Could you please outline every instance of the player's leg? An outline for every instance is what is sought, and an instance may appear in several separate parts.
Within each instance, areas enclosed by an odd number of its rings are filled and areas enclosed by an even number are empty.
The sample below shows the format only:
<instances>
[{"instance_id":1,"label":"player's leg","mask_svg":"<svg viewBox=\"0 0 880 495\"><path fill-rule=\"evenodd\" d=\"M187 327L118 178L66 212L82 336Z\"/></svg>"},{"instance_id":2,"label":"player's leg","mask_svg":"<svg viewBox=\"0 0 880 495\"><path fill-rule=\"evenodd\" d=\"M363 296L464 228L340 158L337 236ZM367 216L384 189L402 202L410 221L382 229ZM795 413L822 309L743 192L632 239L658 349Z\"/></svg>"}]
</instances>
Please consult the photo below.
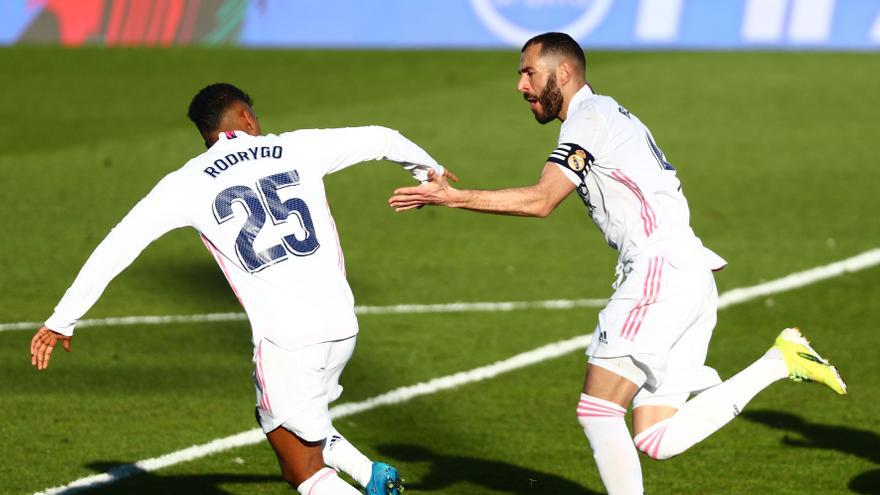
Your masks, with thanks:
<instances>
[{"instance_id":1,"label":"player's leg","mask_svg":"<svg viewBox=\"0 0 880 495\"><path fill-rule=\"evenodd\" d=\"M608 304L599 314L599 322L588 350L589 365L577 411L578 419L589 442L603 483L610 494L641 495L643 491L641 470L637 453L625 421L626 409L639 389L644 386L648 378L646 369L638 365L631 356L636 352L648 348L662 355L671 344L648 337L662 335L650 327L656 315L655 304L663 291L662 272L664 261L660 258L646 258L627 267Z\"/></svg>"},{"instance_id":2,"label":"player's leg","mask_svg":"<svg viewBox=\"0 0 880 495\"><path fill-rule=\"evenodd\" d=\"M710 387L685 403L688 392L700 390L698 384L690 386L683 382L695 379L707 370L702 364L715 321L715 299L711 297L702 317L682 337L670 352L670 361L680 366L679 373L672 372L667 382L654 392L641 391L634 401L633 425L637 447L655 459L665 459L683 452L721 428L739 414L750 400L772 383L787 377L821 381L840 393L846 388L834 369L814 351L798 332L790 329L783 332L770 350L753 363L726 381Z\"/></svg>"},{"instance_id":3,"label":"player's leg","mask_svg":"<svg viewBox=\"0 0 880 495\"><path fill-rule=\"evenodd\" d=\"M774 382L787 376L787 371L782 358L770 354L763 357L736 375L724 382L700 393L677 409L671 405L640 405L634 408L633 419L636 446L651 457L657 459L665 459L681 453L706 438L729 422L740 413L747 403L759 392Z\"/></svg>"},{"instance_id":4,"label":"player's leg","mask_svg":"<svg viewBox=\"0 0 880 495\"><path fill-rule=\"evenodd\" d=\"M362 453L333 427L330 435L323 443L323 448L322 453L324 461L327 466L346 473L354 479L360 486L364 487L369 483L372 473L372 461Z\"/></svg>"},{"instance_id":5,"label":"player's leg","mask_svg":"<svg viewBox=\"0 0 880 495\"><path fill-rule=\"evenodd\" d=\"M685 403L676 411L674 407L653 405L635 407L633 423L636 446L654 459L665 459L683 452L720 429L738 415L752 398L771 384L787 377L797 381L821 381L840 394L845 392L845 385L835 370L814 351L783 349L803 349L809 345L794 338L790 341L781 335L782 343L775 345L759 359L726 381L700 393ZM806 373L797 371L810 366L814 369ZM787 332L789 337L800 337L799 333Z\"/></svg>"},{"instance_id":6,"label":"player's leg","mask_svg":"<svg viewBox=\"0 0 880 495\"><path fill-rule=\"evenodd\" d=\"M351 476L358 484L364 488L367 495L396 495L402 491L404 482L397 469L383 462L374 462L362 453L350 442L334 428L330 436L324 443L323 451L324 461L326 465Z\"/></svg>"},{"instance_id":7,"label":"player's leg","mask_svg":"<svg viewBox=\"0 0 880 495\"><path fill-rule=\"evenodd\" d=\"M717 293L711 273L705 272L701 274L680 274L689 292L689 301L697 304L697 316L668 352L668 369L663 382L656 389L640 391L633 402L633 429L637 448L656 459L665 459L698 442L728 422L735 415L734 400L741 406L762 388L779 378L771 363L762 361L730 381L726 392L716 371L704 366L709 344L716 321ZM690 401L686 402L691 392L703 391ZM685 424L688 419L695 420L695 424ZM743 393L747 391L753 392L747 398Z\"/></svg>"},{"instance_id":8,"label":"player's leg","mask_svg":"<svg viewBox=\"0 0 880 495\"><path fill-rule=\"evenodd\" d=\"M387 464L380 462L373 462L363 454L337 430L331 426L330 434L323 443L322 455L326 465L351 476L364 490L367 495L396 495L402 490L403 482L397 470ZM341 395L342 387L338 384L341 374L352 355L354 350L356 338L352 338L332 343L324 375L325 387L329 394L327 402L333 402Z\"/></svg>"},{"instance_id":9,"label":"player's leg","mask_svg":"<svg viewBox=\"0 0 880 495\"><path fill-rule=\"evenodd\" d=\"M590 358L585 379L583 391L577 409L578 420L590 444L600 476L609 494L614 495L641 495L643 491L641 470L637 453L625 421L626 409L633 397L644 382L644 374L634 366L629 358L612 358L608 359Z\"/></svg>"},{"instance_id":10,"label":"player's leg","mask_svg":"<svg viewBox=\"0 0 880 495\"><path fill-rule=\"evenodd\" d=\"M291 351L280 347L265 339L258 344L254 357L257 398L256 417L278 457L284 479L301 493L315 495L359 494L356 489L338 477L336 470L325 467L322 452L323 444L332 428L328 408L329 392L326 387L325 372L329 367L332 343L322 343Z\"/></svg>"},{"instance_id":11,"label":"player's leg","mask_svg":"<svg viewBox=\"0 0 880 495\"><path fill-rule=\"evenodd\" d=\"M300 493L314 495L358 494L359 492L337 476L337 472L330 468L325 468L321 452L321 442L311 442L305 441L283 427L279 427L267 434L269 442L276 454L281 468L283 478Z\"/></svg>"}]
</instances>

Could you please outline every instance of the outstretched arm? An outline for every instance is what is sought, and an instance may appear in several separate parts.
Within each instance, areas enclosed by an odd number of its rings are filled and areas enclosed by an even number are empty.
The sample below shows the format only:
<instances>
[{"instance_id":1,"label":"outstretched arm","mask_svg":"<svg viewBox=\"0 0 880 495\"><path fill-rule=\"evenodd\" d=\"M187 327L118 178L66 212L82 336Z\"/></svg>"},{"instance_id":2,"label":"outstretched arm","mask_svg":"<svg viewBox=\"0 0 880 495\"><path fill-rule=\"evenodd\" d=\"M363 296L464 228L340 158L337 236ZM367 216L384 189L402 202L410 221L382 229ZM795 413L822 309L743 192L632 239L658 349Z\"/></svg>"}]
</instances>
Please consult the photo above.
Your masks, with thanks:
<instances>
[{"instance_id":1,"label":"outstretched arm","mask_svg":"<svg viewBox=\"0 0 880 495\"><path fill-rule=\"evenodd\" d=\"M574 188L574 185L555 164L549 162L545 165L539 180L536 184L526 187L495 190L461 190L453 187L441 176L432 173L429 182L416 187L406 187L397 189L389 200L389 205L397 211L404 211L426 205L438 205L489 213L523 216L547 217Z\"/></svg>"},{"instance_id":2,"label":"outstretched arm","mask_svg":"<svg viewBox=\"0 0 880 495\"><path fill-rule=\"evenodd\" d=\"M34 335L31 342L31 362L39 371L47 367L53 348L60 340L66 350L70 351L70 340L77 322L87 310L93 306L111 280L132 262L149 243L168 231L188 224L177 205L180 194L170 185L167 176L143 199L132 209L95 249L47 321Z\"/></svg>"},{"instance_id":3,"label":"outstretched arm","mask_svg":"<svg viewBox=\"0 0 880 495\"><path fill-rule=\"evenodd\" d=\"M427 182L429 170L456 181L456 177L439 164L427 152L395 130L380 125L330 129L315 129L299 130L281 135L296 148L313 150L322 165L324 174L331 174L358 163L383 159L395 162L411 173L413 177L421 182Z\"/></svg>"}]
</instances>

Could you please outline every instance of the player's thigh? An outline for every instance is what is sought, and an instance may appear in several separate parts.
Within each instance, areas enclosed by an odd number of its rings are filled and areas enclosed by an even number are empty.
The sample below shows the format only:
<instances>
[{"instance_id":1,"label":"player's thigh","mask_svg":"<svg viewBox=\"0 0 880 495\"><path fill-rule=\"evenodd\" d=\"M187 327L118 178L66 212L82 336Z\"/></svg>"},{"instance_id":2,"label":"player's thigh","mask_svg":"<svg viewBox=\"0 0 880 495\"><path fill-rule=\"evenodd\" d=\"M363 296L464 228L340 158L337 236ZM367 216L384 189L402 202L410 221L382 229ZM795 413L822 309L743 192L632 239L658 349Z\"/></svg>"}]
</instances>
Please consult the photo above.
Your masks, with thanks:
<instances>
[{"instance_id":1,"label":"player's thigh","mask_svg":"<svg viewBox=\"0 0 880 495\"><path fill-rule=\"evenodd\" d=\"M624 408L628 407L634 396L644 382L644 375L639 376L638 370L634 365L629 357L622 357L618 358L589 358L583 389L584 394L618 404Z\"/></svg>"},{"instance_id":2,"label":"player's thigh","mask_svg":"<svg viewBox=\"0 0 880 495\"><path fill-rule=\"evenodd\" d=\"M327 361L327 365L324 374L325 387L328 392L328 403L331 403L340 397L342 392L343 388L339 383L341 375L354 352L357 338L354 336L347 339L332 342Z\"/></svg>"},{"instance_id":3,"label":"player's thigh","mask_svg":"<svg viewBox=\"0 0 880 495\"><path fill-rule=\"evenodd\" d=\"M265 339L259 343L255 358L255 383L257 395L257 417L263 431L268 433L279 427L283 427L305 441L317 442L327 437L331 426L328 406L331 396L338 396L338 390L327 388L333 382L326 379L328 368L341 373L344 363L331 366L333 351L331 342L317 344L293 350L284 349Z\"/></svg>"},{"instance_id":4,"label":"player's thigh","mask_svg":"<svg viewBox=\"0 0 880 495\"><path fill-rule=\"evenodd\" d=\"M654 389L644 388L637 393L633 401L633 426L636 434L658 422L669 417L686 402L690 394L699 392L717 384L721 381L716 371L705 364L708 348L716 321L717 293L706 300L698 318L686 330L670 349L667 356L667 363L662 382ZM714 292L714 281L712 285Z\"/></svg>"},{"instance_id":5,"label":"player's thigh","mask_svg":"<svg viewBox=\"0 0 880 495\"><path fill-rule=\"evenodd\" d=\"M600 313L597 327L587 353L591 359L630 356L646 375L645 387L654 389L663 381L672 348L703 311L704 302L713 295L714 285L710 285L711 274L707 271L699 273L680 271L663 258L655 257L636 263L613 295L608 304Z\"/></svg>"}]
</instances>

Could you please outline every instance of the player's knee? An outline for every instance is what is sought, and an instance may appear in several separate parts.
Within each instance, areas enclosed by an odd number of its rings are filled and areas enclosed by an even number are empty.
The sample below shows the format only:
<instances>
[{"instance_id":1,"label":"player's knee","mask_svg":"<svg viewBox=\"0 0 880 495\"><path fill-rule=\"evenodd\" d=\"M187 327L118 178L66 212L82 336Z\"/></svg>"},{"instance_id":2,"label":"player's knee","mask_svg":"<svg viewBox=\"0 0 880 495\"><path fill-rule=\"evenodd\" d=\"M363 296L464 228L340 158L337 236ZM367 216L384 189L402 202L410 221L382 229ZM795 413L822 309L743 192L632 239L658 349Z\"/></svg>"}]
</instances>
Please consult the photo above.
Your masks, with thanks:
<instances>
[{"instance_id":1,"label":"player's knee","mask_svg":"<svg viewBox=\"0 0 880 495\"><path fill-rule=\"evenodd\" d=\"M651 458L657 460L666 460L681 452L671 451L663 440L667 425L667 421L661 421L651 427L635 436L633 440L637 448Z\"/></svg>"},{"instance_id":2,"label":"player's knee","mask_svg":"<svg viewBox=\"0 0 880 495\"><path fill-rule=\"evenodd\" d=\"M585 431L612 422L623 422L626 411L626 409L615 403L594 397L582 393L576 411L578 421Z\"/></svg>"},{"instance_id":3,"label":"player's knee","mask_svg":"<svg viewBox=\"0 0 880 495\"><path fill-rule=\"evenodd\" d=\"M637 448L654 460L665 460L671 458L675 454L672 454L665 452L661 449L655 450L651 450L640 447L637 444Z\"/></svg>"}]
</instances>

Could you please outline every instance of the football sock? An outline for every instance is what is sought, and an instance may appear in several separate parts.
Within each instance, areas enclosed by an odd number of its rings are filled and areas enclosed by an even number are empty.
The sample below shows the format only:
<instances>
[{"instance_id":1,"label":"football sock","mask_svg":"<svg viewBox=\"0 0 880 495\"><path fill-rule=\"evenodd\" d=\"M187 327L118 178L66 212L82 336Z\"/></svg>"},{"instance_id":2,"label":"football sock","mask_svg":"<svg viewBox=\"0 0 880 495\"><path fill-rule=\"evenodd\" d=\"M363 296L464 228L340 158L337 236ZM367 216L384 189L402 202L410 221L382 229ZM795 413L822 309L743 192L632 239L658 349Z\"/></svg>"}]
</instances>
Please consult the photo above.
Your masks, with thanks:
<instances>
[{"instance_id":1,"label":"football sock","mask_svg":"<svg viewBox=\"0 0 880 495\"><path fill-rule=\"evenodd\" d=\"M337 431L335 428L331 427L331 432L324 444L322 453L325 465L346 473L362 486L366 486L370 480L372 472L372 461L364 455Z\"/></svg>"},{"instance_id":2,"label":"football sock","mask_svg":"<svg viewBox=\"0 0 880 495\"><path fill-rule=\"evenodd\" d=\"M665 459L683 452L721 428L739 414L748 402L759 392L773 383L788 376L788 370L781 353L778 349L771 349L760 359L726 381L704 391L687 402L671 417L659 422L636 436L634 440L637 448L655 459Z\"/></svg>"},{"instance_id":3,"label":"football sock","mask_svg":"<svg viewBox=\"0 0 880 495\"><path fill-rule=\"evenodd\" d=\"M360 495L359 491L338 477L336 470L329 468L323 468L316 473L297 487L297 491L301 494L306 495Z\"/></svg>"},{"instance_id":4,"label":"football sock","mask_svg":"<svg viewBox=\"0 0 880 495\"><path fill-rule=\"evenodd\" d=\"M626 409L614 403L587 395L581 394L577 410L578 419L590 444L602 480L609 495L643 495L642 475L637 452L624 419Z\"/></svg>"}]
</instances>

